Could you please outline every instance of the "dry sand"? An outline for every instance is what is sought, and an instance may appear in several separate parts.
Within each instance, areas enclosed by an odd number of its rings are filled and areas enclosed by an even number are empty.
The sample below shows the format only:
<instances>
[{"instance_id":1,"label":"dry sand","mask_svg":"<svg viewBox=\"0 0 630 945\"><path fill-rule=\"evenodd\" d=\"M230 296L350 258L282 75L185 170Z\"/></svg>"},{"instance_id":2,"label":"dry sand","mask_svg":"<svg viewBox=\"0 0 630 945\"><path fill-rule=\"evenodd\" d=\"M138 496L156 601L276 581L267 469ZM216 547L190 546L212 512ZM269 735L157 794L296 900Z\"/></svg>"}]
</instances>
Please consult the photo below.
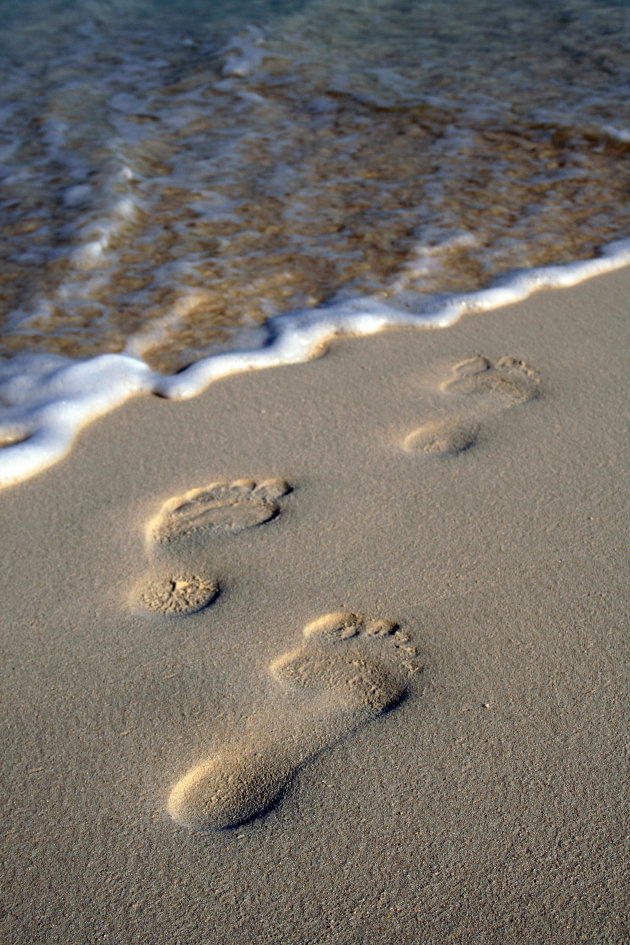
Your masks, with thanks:
<instances>
[{"instance_id":1,"label":"dry sand","mask_svg":"<svg viewBox=\"0 0 630 945\"><path fill-rule=\"evenodd\" d=\"M448 330L394 332L333 343L318 361L229 378L188 403L140 398L87 429L69 459L31 481L1 493L3 597L4 908L0 941L11 943L145 945L419 943L604 945L630 942L628 818L628 409L630 269L567 290L541 293L519 306L467 318Z\"/></svg>"}]
</instances>

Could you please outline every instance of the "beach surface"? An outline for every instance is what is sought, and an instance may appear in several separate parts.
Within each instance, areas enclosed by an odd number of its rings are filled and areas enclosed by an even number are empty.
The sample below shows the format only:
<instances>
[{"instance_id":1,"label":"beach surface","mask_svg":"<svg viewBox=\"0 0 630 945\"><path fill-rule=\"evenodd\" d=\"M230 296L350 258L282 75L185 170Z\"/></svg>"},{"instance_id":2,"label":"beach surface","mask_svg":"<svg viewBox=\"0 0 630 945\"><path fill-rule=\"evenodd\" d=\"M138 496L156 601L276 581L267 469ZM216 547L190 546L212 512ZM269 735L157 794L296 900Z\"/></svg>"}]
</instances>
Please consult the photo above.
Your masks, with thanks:
<instances>
[{"instance_id":1,"label":"beach surface","mask_svg":"<svg viewBox=\"0 0 630 945\"><path fill-rule=\"evenodd\" d=\"M0 937L4 945L138 945L436 943L557 945L629 943L628 744L628 404L630 268L567 289L541 292L517 306L466 317L448 330L391 330L368 338L336 340L312 362L229 377L188 402L141 396L86 428L69 458L33 479L1 492L3 600L3 908Z\"/></svg>"}]
</instances>

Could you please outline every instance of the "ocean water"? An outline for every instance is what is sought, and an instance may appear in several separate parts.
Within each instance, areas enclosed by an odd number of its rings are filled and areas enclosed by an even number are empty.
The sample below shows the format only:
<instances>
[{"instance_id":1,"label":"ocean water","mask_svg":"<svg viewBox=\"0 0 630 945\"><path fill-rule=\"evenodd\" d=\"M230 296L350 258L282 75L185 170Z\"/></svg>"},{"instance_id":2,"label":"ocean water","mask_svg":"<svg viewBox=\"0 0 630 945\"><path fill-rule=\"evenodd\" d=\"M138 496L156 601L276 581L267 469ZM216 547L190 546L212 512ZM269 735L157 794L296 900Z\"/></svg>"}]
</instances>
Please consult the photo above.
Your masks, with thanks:
<instances>
[{"instance_id":1,"label":"ocean water","mask_svg":"<svg viewBox=\"0 0 630 945\"><path fill-rule=\"evenodd\" d=\"M522 297L543 284L565 284L628 261L630 232L630 4L625 0L279 0L182 0L25 0L0 3L0 483L21 479L65 454L79 426L142 389L188 397L230 371L306 358L327 333L377 331L389 324L448 325L464 311Z\"/></svg>"}]
</instances>

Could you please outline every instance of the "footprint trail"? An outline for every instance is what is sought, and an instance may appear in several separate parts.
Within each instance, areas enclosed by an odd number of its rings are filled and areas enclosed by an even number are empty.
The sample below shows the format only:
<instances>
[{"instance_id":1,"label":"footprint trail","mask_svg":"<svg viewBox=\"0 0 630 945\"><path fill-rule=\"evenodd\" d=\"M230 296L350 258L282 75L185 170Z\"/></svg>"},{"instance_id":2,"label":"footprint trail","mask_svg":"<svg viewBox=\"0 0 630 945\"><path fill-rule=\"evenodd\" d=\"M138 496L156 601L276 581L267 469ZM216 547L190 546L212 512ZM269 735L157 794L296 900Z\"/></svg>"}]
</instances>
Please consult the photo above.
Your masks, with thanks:
<instances>
[{"instance_id":1,"label":"footprint trail","mask_svg":"<svg viewBox=\"0 0 630 945\"><path fill-rule=\"evenodd\" d=\"M239 736L189 771L173 788L168 799L168 812L175 822L193 831L217 830L238 826L263 814L280 799L288 788L297 769L320 751L400 702L406 693L411 677L421 671L417 650L406 634L390 621L365 619L351 613L339 612L327 615L304 627L304 645L280 655L268 668L277 690L269 705L258 709L247 737ZM270 737L269 720L273 718L276 724Z\"/></svg>"}]
</instances>

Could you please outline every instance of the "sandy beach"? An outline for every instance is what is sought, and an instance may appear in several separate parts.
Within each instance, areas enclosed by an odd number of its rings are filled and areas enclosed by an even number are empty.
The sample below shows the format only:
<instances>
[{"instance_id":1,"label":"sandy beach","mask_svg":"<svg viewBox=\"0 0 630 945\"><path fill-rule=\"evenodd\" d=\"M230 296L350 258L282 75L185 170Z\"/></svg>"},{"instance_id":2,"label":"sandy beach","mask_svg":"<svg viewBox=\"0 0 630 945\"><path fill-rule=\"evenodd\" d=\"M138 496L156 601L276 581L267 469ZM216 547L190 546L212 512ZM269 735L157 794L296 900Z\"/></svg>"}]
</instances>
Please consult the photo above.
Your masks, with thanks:
<instances>
[{"instance_id":1,"label":"sandy beach","mask_svg":"<svg viewBox=\"0 0 630 945\"><path fill-rule=\"evenodd\" d=\"M87 428L66 460L31 480L0 492L3 590L3 905L0 938L5 945L195 945L419 943L426 945L626 945L630 944L628 816L628 404L630 268L569 289L540 292L518 306L466 317L451 329L389 331L367 338L332 341L323 356L306 364L232 376L188 402L141 396Z\"/></svg>"}]
</instances>

